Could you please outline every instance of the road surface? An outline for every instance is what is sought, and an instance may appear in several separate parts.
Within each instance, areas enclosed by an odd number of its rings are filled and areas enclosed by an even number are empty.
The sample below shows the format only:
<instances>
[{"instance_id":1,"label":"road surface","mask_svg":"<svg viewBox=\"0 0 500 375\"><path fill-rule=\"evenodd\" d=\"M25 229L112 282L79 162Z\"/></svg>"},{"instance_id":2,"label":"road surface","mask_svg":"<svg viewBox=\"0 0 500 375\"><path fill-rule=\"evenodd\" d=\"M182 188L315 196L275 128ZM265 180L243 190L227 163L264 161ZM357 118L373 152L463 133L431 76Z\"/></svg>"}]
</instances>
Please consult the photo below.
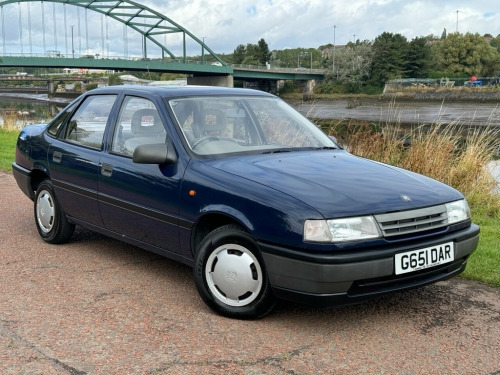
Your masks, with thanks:
<instances>
[{"instance_id":1,"label":"road surface","mask_svg":"<svg viewBox=\"0 0 500 375\"><path fill-rule=\"evenodd\" d=\"M336 309L318 309L283 302L274 313L260 321L237 321L213 315L199 298L189 268L139 249L81 229L77 230L71 243L59 246L45 244L39 237L33 221L32 204L17 187L12 175L0 172L0 239L0 374L15 374L250 374L451 374L500 375L500 289L457 278L420 289L392 295L368 303Z\"/></svg>"}]
</instances>

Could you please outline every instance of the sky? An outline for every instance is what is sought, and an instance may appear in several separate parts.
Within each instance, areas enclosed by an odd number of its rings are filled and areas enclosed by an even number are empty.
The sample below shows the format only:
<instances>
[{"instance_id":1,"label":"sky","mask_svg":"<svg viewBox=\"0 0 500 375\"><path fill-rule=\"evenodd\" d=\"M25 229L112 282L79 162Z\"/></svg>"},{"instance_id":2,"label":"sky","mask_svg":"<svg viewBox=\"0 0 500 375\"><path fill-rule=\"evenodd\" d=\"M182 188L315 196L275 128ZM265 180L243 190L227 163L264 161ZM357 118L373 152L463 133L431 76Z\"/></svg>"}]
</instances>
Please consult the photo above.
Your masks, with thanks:
<instances>
[{"instance_id":1,"label":"sky","mask_svg":"<svg viewBox=\"0 0 500 375\"><path fill-rule=\"evenodd\" d=\"M328 44L344 45L350 41L361 40L372 41L383 32L400 33L408 39L433 34L440 38L445 28L448 34L457 31L463 34L469 32L496 36L500 34L500 1L494 0L273 0L134 0L162 14L206 43L211 50L218 54L232 53L238 45L255 44L263 37L271 50L281 50L289 48L315 48ZM57 50L66 55L71 54L72 45L78 55L95 54L114 56L140 57L142 52L142 39L131 30L126 31L122 24L91 11L86 12L83 8L49 2L16 2L0 7L0 53L46 53L51 50ZM163 37L164 42L178 57L182 52L182 37L179 33ZM188 46L187 56L200 53L199 44L192 40ZM148 48L148 57L161 52L153 46Z\"/></svg>"},{"instance_id":2,"label":"sky","mask_svg":"<svg viewBox=\"0 0 500 375\"><path fill-rule=\"evenodd\" d=\"M205 41L215 52L224 53L232 52L237 45L250 43L256 44L260 38L264 38L271 50L302 47L307 48L315 48L335 41L335 45L342 45L355 40L373 40L383 32L400 33L408 39L433 34L440 37L444 29L449 33L457 31L457 9L458 11L458 32L463 33L469 32L482 34L489 33L496 37L500 32L500 2L496 0L319 0L170 0L151 0L151 7L165 11L165 15L185 27L196 35L206 37Z\"/></svg>"}]
</instances>

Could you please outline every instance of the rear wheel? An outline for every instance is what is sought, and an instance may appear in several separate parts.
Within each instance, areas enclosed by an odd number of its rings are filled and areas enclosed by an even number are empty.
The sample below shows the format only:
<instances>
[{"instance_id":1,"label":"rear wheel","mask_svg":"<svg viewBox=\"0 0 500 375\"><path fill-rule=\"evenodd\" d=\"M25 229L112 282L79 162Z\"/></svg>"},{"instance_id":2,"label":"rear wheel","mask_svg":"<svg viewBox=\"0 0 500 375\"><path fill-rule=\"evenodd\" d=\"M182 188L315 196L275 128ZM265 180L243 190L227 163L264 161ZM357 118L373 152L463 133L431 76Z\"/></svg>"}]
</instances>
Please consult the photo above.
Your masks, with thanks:
<instances>
[{"instance_id":1,"label":"rear wheel","mask_svg":"<svg viewBox=\"0 0 500 375\"><path fill-rule=\"evenodd\" d=\"M275 300L270 287L264 265L256 244L250 235L237 226L233 225L227 225L211 232L202 242L195 256L195 279L198 290L202 298L209 307L218 313L230 317L244 319L253 319L262 317L271 311L275 304Z\"/></svg>"},{"instance_id":2,"label":"rear wheel","mask_svg":"<svg viewBox=\"0 0 500 375\"><path fill-rule=\"evenodd\" d=\"M44 180L38 187L35 195L34 206L34 213L36 225L39 233L43 240L49 243L56 244L66 243L71 237L75 228L74 224L69 223L64 212L60 206L54 193L52 182L49 180Z\"/></svg>"}]
</instances>

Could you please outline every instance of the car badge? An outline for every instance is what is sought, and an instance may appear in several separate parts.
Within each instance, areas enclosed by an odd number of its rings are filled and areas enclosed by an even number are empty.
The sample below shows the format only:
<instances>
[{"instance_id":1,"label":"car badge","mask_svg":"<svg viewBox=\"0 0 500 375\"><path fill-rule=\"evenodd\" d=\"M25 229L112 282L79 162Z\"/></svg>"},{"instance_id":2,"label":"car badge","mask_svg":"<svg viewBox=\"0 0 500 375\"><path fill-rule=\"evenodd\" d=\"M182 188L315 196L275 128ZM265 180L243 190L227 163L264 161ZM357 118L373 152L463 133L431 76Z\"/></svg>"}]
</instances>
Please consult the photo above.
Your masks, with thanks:
<instances>
[{"instance_id":1,"label":"car badge","mask_svg":"<svg viewBox=\"0 0 500 375\"><path fill-rule=\"evenodd\" d=\"M401 200L405 202L411 202L412 200L409 196L405 195L400 195Z\"/></svg>"}]
</instances>

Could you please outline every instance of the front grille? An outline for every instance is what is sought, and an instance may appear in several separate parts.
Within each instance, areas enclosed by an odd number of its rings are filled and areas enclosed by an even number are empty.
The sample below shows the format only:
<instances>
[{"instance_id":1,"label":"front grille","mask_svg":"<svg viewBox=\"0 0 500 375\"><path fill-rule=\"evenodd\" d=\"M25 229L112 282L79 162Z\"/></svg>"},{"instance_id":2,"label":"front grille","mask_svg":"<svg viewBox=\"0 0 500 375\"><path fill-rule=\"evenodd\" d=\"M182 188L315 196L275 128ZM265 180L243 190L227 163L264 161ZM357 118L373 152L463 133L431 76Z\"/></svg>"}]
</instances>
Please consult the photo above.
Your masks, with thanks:
<instances>
[{"instance_id":1,"label":"front grille","mask_svg":"<svg viewBox=\"0 0 500 375\"><path fill-rule=\"evenodd\" d=\"M383 233L384 237L389 237L394 236L405 235L423 231L430 230L446 226L448 222L448 216L445 204L436 206L420 209L384 214L374 215Z\"/></svg>"}]
</instances>

